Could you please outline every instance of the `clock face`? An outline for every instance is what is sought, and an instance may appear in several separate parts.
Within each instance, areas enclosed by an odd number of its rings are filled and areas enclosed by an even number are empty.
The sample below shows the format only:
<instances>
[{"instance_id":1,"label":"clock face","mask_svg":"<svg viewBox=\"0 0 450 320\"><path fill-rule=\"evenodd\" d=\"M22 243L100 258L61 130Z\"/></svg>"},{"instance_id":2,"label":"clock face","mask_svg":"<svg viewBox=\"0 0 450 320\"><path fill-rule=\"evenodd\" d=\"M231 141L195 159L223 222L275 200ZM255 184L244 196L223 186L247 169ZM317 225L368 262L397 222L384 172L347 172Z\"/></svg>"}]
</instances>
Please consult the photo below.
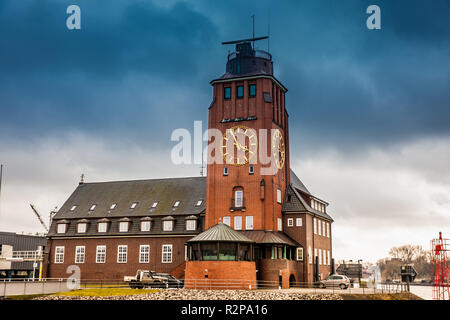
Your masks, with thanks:
<instances>
[{"instance_id":1,"label":"clock face","mask_svg":"<svg viewBox=\"0 0 450 320\"><path fill-rule=\"evenodd\" d=\"M226 130L223 136L223 158L226 164L237 166L241 166L246 164L253 160L257 153L257 138L255 130L249 128L244 126L236 126Z\"/></svg>"},{"instance_id":2,"label":"clock face","mask_svg":"<svg viewBox=\"0 0 450 320\"><path fill-rule=\"evenodd\" d=\"M272 153L275 160L275 163L278 169L282 169L284 165L285 161L285 146L283 137L281 131L278 129L273 133L272 138Z\"/></svg>"}]
</instances>

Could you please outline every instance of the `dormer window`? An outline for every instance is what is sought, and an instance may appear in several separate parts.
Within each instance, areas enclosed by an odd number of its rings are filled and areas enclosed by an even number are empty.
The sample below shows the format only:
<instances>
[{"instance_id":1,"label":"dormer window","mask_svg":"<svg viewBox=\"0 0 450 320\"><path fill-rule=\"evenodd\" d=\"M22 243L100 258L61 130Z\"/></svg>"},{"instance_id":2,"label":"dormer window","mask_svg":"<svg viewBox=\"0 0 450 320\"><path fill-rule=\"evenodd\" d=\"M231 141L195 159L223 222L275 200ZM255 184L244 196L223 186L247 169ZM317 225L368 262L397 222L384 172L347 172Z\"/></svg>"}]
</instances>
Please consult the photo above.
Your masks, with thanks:
<instances>
[{"instance_id":1,"label":"dormer window","mask_svg":"<svg viewBox=\"0 0 450 320\"><path fill-rule=\"evenodd\" d=\"M158 204L158 202L154 202L151 207L152 208L156 208Z\"/></svg>"},{"instance_id":2,"label":"dormer window","mask_svg":"<svg viewBox=\"0 0 450 320\"><path fill-rule=\"evenodd\" d=\"M138 203L139 202L133 202L130 207L130 209L135 209Z\"/></svg>"},{"instance_id":3,"label":"dormer window","mask_svg":"<svg viewBox=\"0 0 450 320\"><path fill-rule=\"evenodd\" d=\"M77 207L77 205L73 205L75 206L72 206L70 210L71 212L75 211L75 210Z\"/></svg>"},{"instance_id":4,"label":"dormer window","mask_svg":"<svg viewBox=\"0 0 450 320\"><path fill-rule=\"evenodd\" d=\"M180 202L181 201L176 201L173 206L175 208L179 206Z\"/></svg>"},{"instance_id":5,"label":"dormer window","mask_svg":"<svg viewBox=\"0 0 450 320\"><path fill-rule=\"evenodd\" d=\"M203 200L199 200L198 202L197 200L196 207L197 207L201 206L203 202Z\"/></svg>"},{"instance_id":6,"label":"dormer window","mask_svg":"<svg viewBox=\"0 0 450 320\"><path fill-rule=\"evenodd\" d=\"M110 206L110 210L112 210L116 208L117 204L115 203L114 203Z\"/></svg>"},{"instance_id":7,"label":"dormer window","mask_svg":"<svg viewBox=\"0 0 450 320\"><path fill-rule=\"evenodd\" d=\"M122 221L120 222L119 223L119 232L128 232L129 224L129 222L127 221Z\"/></svg>"},{"instance_id":8,"label":"dormer window","mask_svg":"<svg viewBox=\"0 0 450 320\"><path fill-rule=\"evenodd\" d=\"M102 222L98 223L98 231L99 233L103 233L107 232L108 223L106 222Z\"/></svg>"},{"instance_id":9,"label":"dormer window","mask_svg":"<svg viewBox=\"0 0 450 320\"><path fill-rule=\"evenodd\" d=\"M77 233L85 233L87 229L87 223L78 223L77 226Z\"/></svg>"},{"instance_id":10,"label":"dormer window","mask_svg":"<svg viewBox=\"0 0 450 320\"><path fill-rule=\"evenodd\" d=\"M94 211L97 205L95 204L94 204L90 207L89 211Z\"/></svg>"},{"instance_id":11,"label":"dormer window","mask_svg":"<svg viewBox=\"0 0 450 320\"><path fill-rule=\"evenodd\" d=\"M192 220L190 219L188 220L186 220L186 230L189 231L195 231L197 228L197 221L192 219Z\"/></svg>"},{"instance_id":12,"label":"dormer window","mask_svg":"<svg viewBox=\"0 0 450 320\"><path fill-rule=\"evenodd\" d=\"M57 233L60 234L66 233L66 231L67 225L64 223L59 223L61 224L57 224Z\"/></svg>"},{"instance_id":13,"label":"dormer window","mask_svg":"<svg viewBox=\"0 0 450 320\"><path fill-rule=\"evenodd\" d=\"M146 232L150 231L151 227L151 221L141 221L141 230L142 232Z\"/></svg>"},{"instance_id":14,"label":"dormer window","mask_svg":"<svg viewBox=\"0 0 450 320\"><path fill-rule=\"evenodd\" d=\"M171 220L165 220L167 221L163 221L163 231L172 231L173 229L173 221Z\"/></svg>"}]
</instances>

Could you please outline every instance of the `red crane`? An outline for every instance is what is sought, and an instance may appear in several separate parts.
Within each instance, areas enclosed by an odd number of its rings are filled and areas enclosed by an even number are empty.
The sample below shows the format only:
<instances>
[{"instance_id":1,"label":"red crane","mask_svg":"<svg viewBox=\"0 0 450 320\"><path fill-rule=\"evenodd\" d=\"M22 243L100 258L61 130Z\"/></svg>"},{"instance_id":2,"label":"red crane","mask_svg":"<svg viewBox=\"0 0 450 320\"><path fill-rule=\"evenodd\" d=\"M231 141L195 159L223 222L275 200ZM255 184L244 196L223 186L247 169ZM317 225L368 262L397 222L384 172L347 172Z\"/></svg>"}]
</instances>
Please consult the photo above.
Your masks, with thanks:
<instances>
[{"instance_id":1,"label":"red crane","mask_svg":"<svg viewBox=\"0 0 450 320\"><path fill-rule=\"evenodd\" d=\"M433 296L433 300L450 300L450 295L449 278L450 274L448 266L448 254L450 250L450 239L443 239L441 231L439 234L439 238L431 240L432 256L432 274Z\"/></svg>"}]
</instances>

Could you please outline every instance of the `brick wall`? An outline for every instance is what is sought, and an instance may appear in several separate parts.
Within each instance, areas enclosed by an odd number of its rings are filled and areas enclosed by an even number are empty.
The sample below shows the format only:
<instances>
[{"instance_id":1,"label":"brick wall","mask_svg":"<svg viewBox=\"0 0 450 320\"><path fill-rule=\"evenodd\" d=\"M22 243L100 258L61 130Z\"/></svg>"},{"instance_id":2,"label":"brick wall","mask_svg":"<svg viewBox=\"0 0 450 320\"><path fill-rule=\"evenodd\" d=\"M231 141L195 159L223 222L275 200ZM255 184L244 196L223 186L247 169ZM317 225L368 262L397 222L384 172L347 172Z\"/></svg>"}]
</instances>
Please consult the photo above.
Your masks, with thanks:
<instances>
[{"instance_id":1,"label":"brick wall","mask_svg":"<svg viewBox=\"0 0 450 320\"><path fill-rule=\"evenodd\" d=\"M185 287L191 289L195 288L200 289L202 288L207 289L212 288L219 289L216 285L221 285L223 289L249 289L250 283L254 289L255 288L256 278L256 269L255 262L251 261L186 261L186 272L185 276L186 282ZM246 280L241 283L240 281L233 282L229 282L230 287L227 287L227 282L220 283L217 281L207 282L211 279L218 280ZM205 277L205 270L208 270L207 274L208 278ZM192 280L203 280L195 282Z\"/></svg>"},{"instance_id":2,"label":"brick wall","mask_svg":"<svg viewBox=\"0 0 450 320\"><path fill-rule=\"evenodd\" d=\"M80 268L81 274L81 279L94 279L123 280L124 275L135 275L138 269L169 273L176 271L176 276L181 277L184 273L180 265L185 264L185 243L190 237L167 237L155 238L141 237L119 238L96 238L58 239L50 240L47 249L49 250L46 256L44 272L44 277L55 278L66 278L71 275L66 273L67 267L71 265L76 265ZM162 263L162 244L173 244L172 259L172 263ZM139 263L139 255L140 245L150 245L150 263ZM106 245L106 263L96 263L96 245ZM117 262L118 245L128 245L127 263L121 263ZM75 251L76 246L85 246L85 263L75 263ZM55 263L55 246L64 246L64 263Z\"/></svg>"}]
</instances>

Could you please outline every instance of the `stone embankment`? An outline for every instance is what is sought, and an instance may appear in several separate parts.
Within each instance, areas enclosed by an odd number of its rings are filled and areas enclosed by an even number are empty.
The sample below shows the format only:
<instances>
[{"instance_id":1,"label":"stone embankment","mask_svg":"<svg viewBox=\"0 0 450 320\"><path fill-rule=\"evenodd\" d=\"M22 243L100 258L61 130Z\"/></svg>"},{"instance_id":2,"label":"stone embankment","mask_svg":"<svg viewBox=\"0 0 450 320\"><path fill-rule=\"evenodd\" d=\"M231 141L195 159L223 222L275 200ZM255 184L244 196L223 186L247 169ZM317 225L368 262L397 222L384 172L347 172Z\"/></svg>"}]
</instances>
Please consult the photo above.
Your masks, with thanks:
<instances>
[{"instance_id":1,"label":"stone embankment","mask_svg":"<svg viewBox=\"0 0 450 320\"><path fill-rule=\"evenodd\" d=\"M52 295L36 298L36 300L342 300L341 296L334 294L307 294L295 292L290 292L275 290L254 291L242 290L184 290L176 289L174 290L163 290L156 292L130 295L112 296L78 296Z\"/></svg>"}]
</instances>

